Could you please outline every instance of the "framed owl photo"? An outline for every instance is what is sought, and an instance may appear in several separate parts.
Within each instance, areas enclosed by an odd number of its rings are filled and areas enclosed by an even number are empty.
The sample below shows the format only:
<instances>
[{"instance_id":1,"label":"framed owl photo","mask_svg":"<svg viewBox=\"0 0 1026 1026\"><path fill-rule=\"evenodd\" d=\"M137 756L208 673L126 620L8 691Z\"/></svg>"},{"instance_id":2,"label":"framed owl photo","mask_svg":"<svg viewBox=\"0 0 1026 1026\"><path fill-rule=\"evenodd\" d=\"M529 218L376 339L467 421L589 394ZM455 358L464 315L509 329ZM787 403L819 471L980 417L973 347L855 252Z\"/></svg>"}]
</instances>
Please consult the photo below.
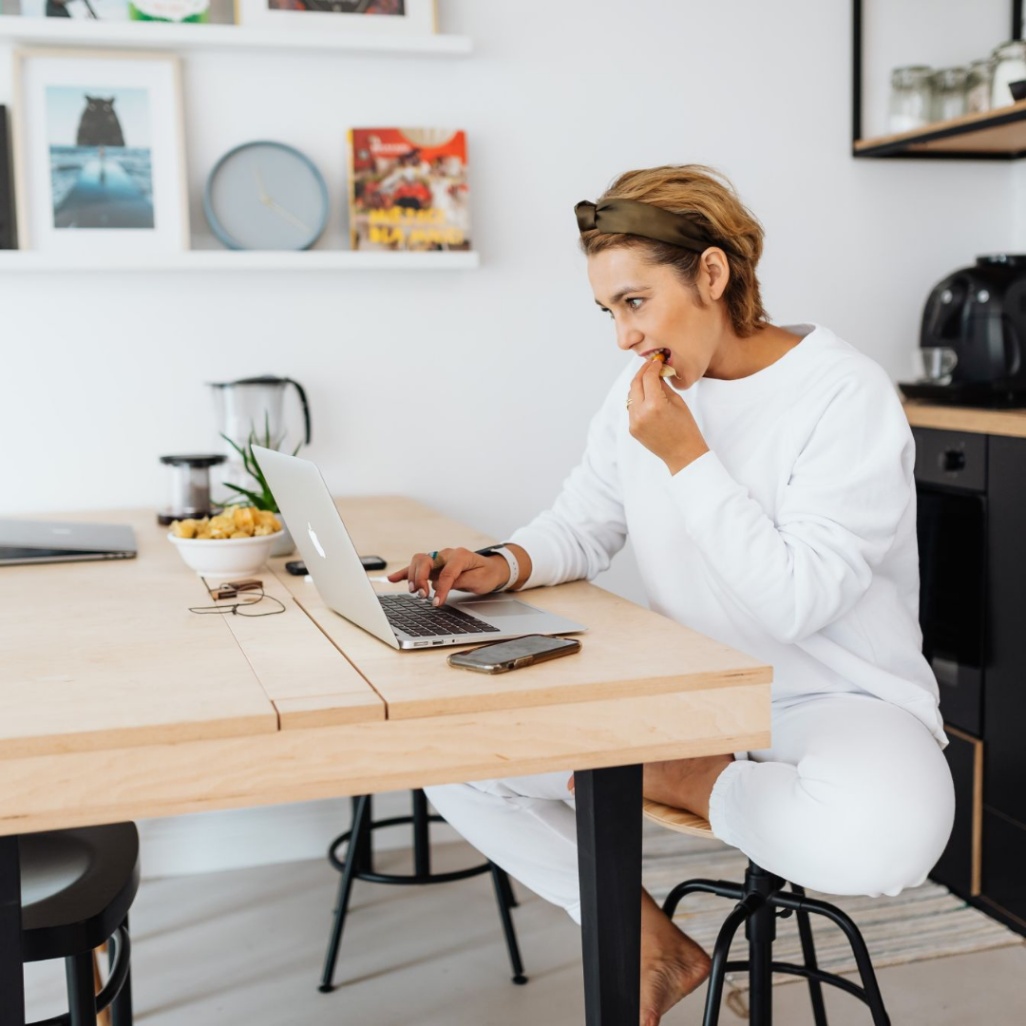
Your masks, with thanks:
<instances>
[{"instance_id":1,"label":"framed owl photo","mask_svg":"<svg viewBox=\"0 0 1026 1026\"><path fill-rule=\"evenodd\" d=\"M347 33L407 34L430 34L437 31L435 0L236 0L236 23L247 26L315 32L336 31Z\"/></svg>"},{"instance_id":2,"label":"framed owl photo","mask_svg":"<svg viewBox=\"0 0 1026 1026\"><path fill-rule=\"evenodd\" d=\"M166 53L56 49L14 50L13 157L19 248L74 255L163 254L190 248L179 57Z\"/></svg>"}]
</instances>

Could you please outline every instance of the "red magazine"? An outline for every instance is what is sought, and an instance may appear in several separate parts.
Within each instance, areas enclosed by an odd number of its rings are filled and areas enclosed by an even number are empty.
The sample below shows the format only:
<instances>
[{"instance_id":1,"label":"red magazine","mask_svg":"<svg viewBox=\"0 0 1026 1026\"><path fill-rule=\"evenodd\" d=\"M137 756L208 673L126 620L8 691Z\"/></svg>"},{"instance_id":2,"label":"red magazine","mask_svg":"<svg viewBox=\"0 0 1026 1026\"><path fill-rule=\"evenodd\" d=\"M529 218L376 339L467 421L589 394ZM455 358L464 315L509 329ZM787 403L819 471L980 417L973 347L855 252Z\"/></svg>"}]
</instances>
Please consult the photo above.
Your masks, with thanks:
<instances>
[{"instance_id":1,"label":"red magazine","mask_svg":"<svg viewBox=\"0 0 1026 1026\"><path fill-rule=\"evenodd\" d=\"M467 250L471 249L466 143L465 131L443 129L389 128L354 128L349 131L349 205L351 241L353 250Z\"/></svg>"}]
</instances>

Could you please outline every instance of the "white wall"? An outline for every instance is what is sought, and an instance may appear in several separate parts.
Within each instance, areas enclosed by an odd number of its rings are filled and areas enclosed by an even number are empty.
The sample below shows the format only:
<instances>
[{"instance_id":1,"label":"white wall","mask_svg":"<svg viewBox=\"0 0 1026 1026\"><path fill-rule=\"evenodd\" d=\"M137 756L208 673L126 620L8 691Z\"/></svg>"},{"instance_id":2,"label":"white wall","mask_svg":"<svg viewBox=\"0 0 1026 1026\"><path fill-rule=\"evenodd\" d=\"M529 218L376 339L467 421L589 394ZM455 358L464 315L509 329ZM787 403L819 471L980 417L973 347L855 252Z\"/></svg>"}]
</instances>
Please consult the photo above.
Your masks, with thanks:
<instances>
[{"instance_id":1,"label":"white wall","mask_svg":"<svg viewBox=\"0 0 1026 1026\"><path fill-rule=\"evenodd\" d=\"M907 373L924 299L932 283L976 255L1024 242L1014 214L1022 177L1004 162L854 161L850 159L850 8L839 0L741 0L718 4L664 0L440 0L441 30L473 36L475 52L462 59L215 53L186 54L185 87L189 169L196 245L209 245L198 200L206 170L231 145L255 137L278 138L310 153L334 187L335 215L326 245L341 245L345 128L355 124L453 125L468 130L475 246L483 257L479 271L436 273L17 274L0 278L0 514L80 508L156 507L164 495L159 454L216 444L208 381L266 372L293 376L309 387L315 440L309 451L338 493L407 493L499 537L549 502L580 451L587 421L623 360L589 293L571 210L577 199L595 197L620 170L666 162L704 162L726 170L768 230L762 276L767 307L778 321L815 320L829 325L900 378ZM625 562L606 581L630 597L641 597L633 571ZM215 817L177 820L183 830L196 823L193 850L217 833ZM296 827L295 845L318 856L328 834ZM5 99L7 54L0 49L0 103Z\"/></svg>"}]
</instances>

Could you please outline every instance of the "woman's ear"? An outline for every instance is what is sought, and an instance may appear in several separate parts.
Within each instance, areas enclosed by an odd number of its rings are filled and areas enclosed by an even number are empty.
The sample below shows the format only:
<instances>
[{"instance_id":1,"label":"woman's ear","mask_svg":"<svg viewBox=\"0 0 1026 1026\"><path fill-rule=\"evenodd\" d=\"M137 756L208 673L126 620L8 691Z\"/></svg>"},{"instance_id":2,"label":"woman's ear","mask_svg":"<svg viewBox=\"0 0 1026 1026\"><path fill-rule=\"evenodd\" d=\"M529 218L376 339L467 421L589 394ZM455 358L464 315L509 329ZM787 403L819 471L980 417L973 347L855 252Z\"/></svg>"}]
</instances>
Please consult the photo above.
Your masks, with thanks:
<instances>
[{"instance_id":1,"label":"woman's ear","mask_svg":"<svg viewBox=\"0 0 1026 1026\"><path fill-rule=\"evenodd\" d=\"M724 251L718 247L708 247L700 256L698 279L698 284L705 297L714 302L720 299L725 291L730 279L730 271L729 262Z\"/></svg>"}]
</instances>

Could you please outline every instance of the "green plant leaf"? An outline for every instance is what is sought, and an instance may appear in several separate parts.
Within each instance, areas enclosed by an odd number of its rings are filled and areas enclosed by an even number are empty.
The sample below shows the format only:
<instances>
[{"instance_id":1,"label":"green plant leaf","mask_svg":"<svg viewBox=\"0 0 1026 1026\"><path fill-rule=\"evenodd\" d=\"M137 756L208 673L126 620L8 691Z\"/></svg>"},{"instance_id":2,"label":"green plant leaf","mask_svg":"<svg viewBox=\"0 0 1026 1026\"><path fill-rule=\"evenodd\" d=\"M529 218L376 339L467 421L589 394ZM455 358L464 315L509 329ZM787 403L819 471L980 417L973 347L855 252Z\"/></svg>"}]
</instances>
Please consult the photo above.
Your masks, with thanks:
<instances>
[{"instance_id":1,"label":"green plant leaf","mask_svg":"<svg viewBox=\"0 0 1026 1026\"><path fill-rule=\"evenodd\" d=\"M267 510L277 513L277 507L272 503L267 506L267 500L264 496L253 491L227 482L224 482L226 487L248 498L257 509Z\"/></svg>"},{"instance_id":2,"label":"green plant leaf","mask_svg":"<svg viewBox=\"0 0 1026 1026\"><path fill-rule=\"evenodd\" d=\"M221 436L241 458L245 470L254 480L259 490L247 489L228 482L221 482L228 488L248 498L257 508L279 513L279 508L272 491L252 451L254 445L277 450L278 444L270 435L269 413L265 411L263 438L258 434L255 427L251 427L245 446L241 446L222 432ZM291 454L296 455L302 446L301 441Z\"/></svg>"}]
</instances>

